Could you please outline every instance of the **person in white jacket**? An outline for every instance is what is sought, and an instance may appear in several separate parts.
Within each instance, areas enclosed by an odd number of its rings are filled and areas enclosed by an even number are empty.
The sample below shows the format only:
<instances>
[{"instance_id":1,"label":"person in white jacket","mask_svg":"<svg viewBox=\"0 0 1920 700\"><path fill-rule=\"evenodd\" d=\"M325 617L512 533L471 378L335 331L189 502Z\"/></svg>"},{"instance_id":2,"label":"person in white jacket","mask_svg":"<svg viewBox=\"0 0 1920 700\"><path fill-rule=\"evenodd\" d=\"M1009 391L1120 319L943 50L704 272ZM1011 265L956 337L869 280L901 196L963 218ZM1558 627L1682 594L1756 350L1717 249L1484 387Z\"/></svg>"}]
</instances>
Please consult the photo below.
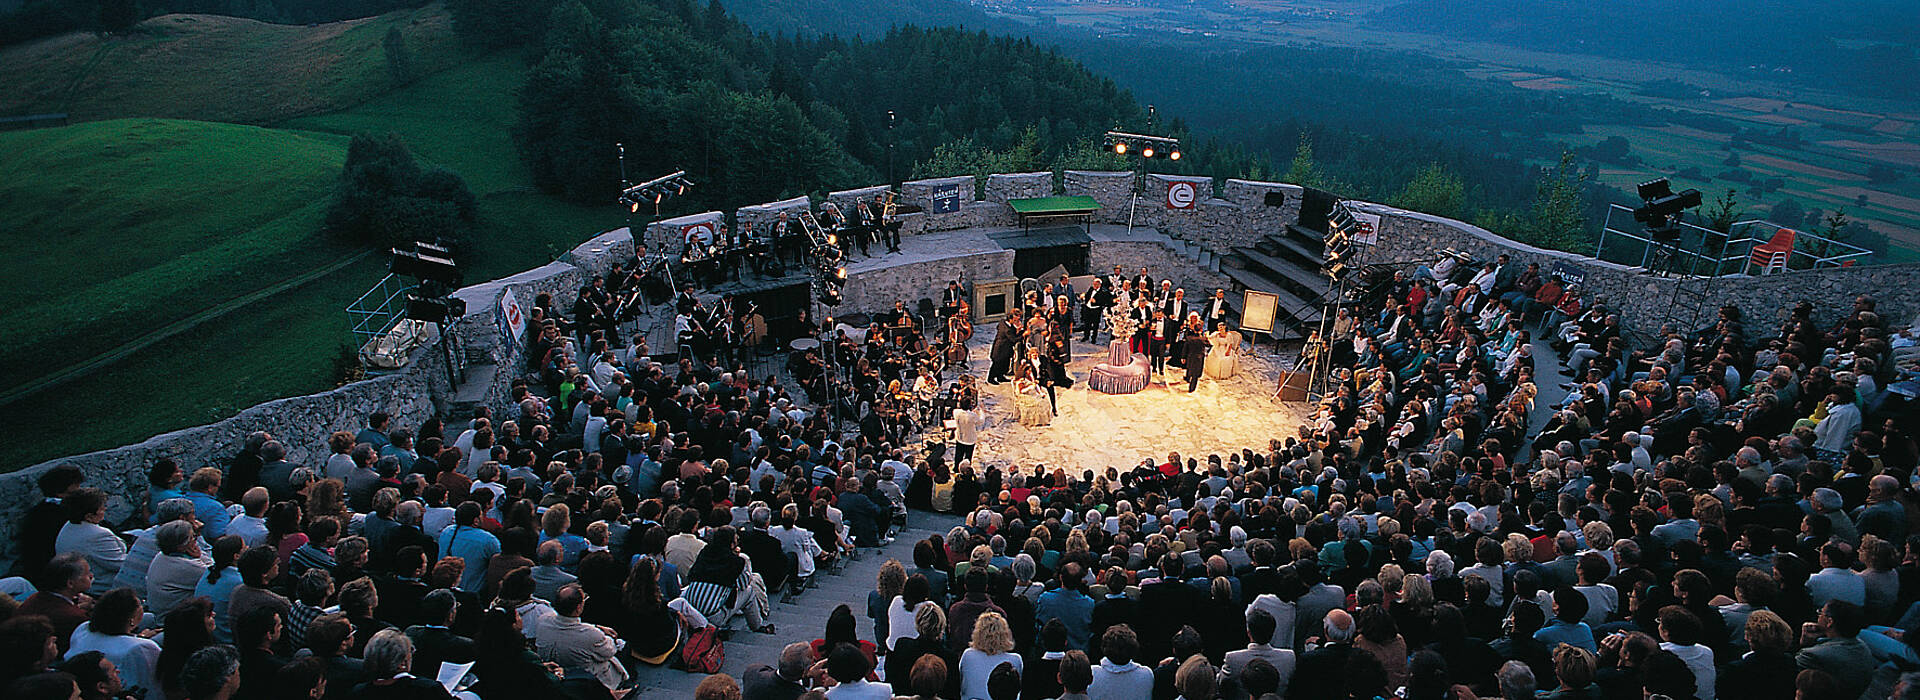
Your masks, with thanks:
<instances>
[{"instance_id":1,"label":"person in white jacket","mask_svg":"<svg viewBox=\"0 0 1920 700\"><path fill-rule=\"evenodd\" d=\"M94 582L88 593L96 597L110 590L128 554L127 543L111 530L101 524L105 520L107 499L104 492L96 488L87 487L74 490L61 502L67 513L68 522L58 533L55 544L55 554L76 553L85 556L94 574Z\"/></svg>"}]
</instances>

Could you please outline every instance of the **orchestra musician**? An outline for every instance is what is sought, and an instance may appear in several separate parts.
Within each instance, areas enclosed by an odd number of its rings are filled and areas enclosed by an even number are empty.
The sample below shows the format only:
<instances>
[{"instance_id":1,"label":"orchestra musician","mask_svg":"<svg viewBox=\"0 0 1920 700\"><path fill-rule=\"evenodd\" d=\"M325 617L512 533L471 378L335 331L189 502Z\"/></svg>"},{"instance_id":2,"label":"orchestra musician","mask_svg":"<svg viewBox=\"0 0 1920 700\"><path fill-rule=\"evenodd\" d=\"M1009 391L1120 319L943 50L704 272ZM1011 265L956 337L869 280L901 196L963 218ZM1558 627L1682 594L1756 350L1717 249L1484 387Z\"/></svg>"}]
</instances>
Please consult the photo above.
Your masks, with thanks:
<instances>
[{"instance_id":1,"label":"orchestra musician","mask_svg":"<svg viewBox=\"0 0 1920 700\"><path fill-rule=\"evenodd\" d=\"M789 212L781 211L772 227L773 254L772 258L776 268L783 272L790 259L796 264L804 259L805 236L797 223L791 220Z\"/></svg>"},{"instance_id":2,"label":"orchestra musician","mask_svg":"<svg viewBox=\"0 0 1920 700\"><path fill-rule=\"evenodd\" d=\"M941 319L947 319L954 315L966 301L966 295L958 280L951 281L942 293L940 311Z\"/></svg>"},{"instance_id":3,"label":"orchestra musician","mask_svg":"<svg viewBox=\"0 0 1920 700\"><path fill-rule=\"evenodd\" d=\"M886 215L886 207L881 198L877 197L868 201L868 218L872 223L876 237L887 245L888 253L900 253L900 237L899 233L901 226L900 222L890 220Z\"/></svg>"},{"instance_id":4,"label":"orchestra musician","mask_svg":"<svg viewBox=\"0 0 1920 700\"><path fill-rule=\"evenodd\" d=\"M958 303L957 310L947 318L945 339L948 364L965 369L970 365L970 351L968 344L975 331L970 317L970 305L963 300Z\"/></svg>"},{"instance_id":5,"label":"orchestra musician","mask_svg":"<svg viewBox=\"0 0 1920 700\"><path fill-rule=\"evenodd\" d=\"M871 257L869 249L872 231L867 223L866 212L866 199L858 199L845 213L844 236L853 238L853 243L857 245L863 257Z\"/></svg>"}]
</instances>

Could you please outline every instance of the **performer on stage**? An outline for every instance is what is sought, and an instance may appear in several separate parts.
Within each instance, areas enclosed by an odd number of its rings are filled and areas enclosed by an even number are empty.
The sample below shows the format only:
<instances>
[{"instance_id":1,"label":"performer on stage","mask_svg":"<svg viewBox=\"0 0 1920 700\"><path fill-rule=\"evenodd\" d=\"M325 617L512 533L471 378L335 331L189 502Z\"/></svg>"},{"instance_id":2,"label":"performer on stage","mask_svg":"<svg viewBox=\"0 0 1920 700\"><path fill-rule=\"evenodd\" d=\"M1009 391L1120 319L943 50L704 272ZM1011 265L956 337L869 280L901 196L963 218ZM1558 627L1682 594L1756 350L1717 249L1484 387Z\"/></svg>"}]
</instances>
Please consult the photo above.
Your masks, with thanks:
<instances>
[{"instance_id":1,"label":"performer on stage","mask_svg":"<svg viewBox=\"0 0 1920 700\"><path fill-rule=\"evenodd\" d=\"M1134 329L1131 339L1131 349L1133 353L1151 356L1153 351L1151 341L1154 332L1155 312L1145 295L1135 299L1131 315Z\"/></svg>"},{"instance_id":2,"label":"performer on stage","mask_svg":"<svg viewBox=\"0 0 1920 700\"><path fill-rule=\"evenodd\" d=\"M966 301L966 295L958 279L950 282L942 294L940 311L943 319L949 318L959 311L961 307Z\"/></svg>"},{"instance_id":3,"label":"performer on stage","mask_svg":"<svg viewBox=\"0 0 1920 700\"><path fill-rule=\"evenodd\" d=\"M988 380L989 384L997 385L1005 382L1018 346L1021 342L1023 334L1023 320L1018 313L1009 313L998 325L990 356L991 363Z\"/></svg>"},{"instance_id":4,"label":"performer on stage","mask_svg":"<svg viewBox=\"0 0 1920 700\"><path fill-rule=\"evenodd\" d=\"M1112 290L1106 286L1103 279L1095 278L1092 287L1083 295L1081 308L1082 342L1090 343L1095 342L1102 317L1115 301Z\"/></svg>"},{"instance_id":5,"label":"performer on stage","mask_svg":"<svg viewBox=\"0 0 1920 700\"><path fill-rule=\"evenodd\" d=\"M1062 291L1060 296L1054 297L1054 304L1049 313L1048 320L1051 325L1049 337L1069 342L1073 335L1073 328L1075 315L1068 295L1070 289Z\"/></svg>"},{"instance_id":6,"label":"performer on stage","mask_svg":"<svg viewBox=\"0 0 1920 700\"><path fill-rule=\"evenodd\" d=\"M1210 346L1202 321L1197 313L1188 314L1187 320L1182 330L1181 343L1181 356L1189 393L1196 391L1199 380L1204 373L1204 366Z\"/></svg>"},{"instance_id":7,"label":"performer on stage","mask_svg":"<svg viewBox=\"0 0 1920 700\"><path fill-rule=\"evenodd\" d=\"M1054 414L1050 388L1044 380L1038 349L1030 349L1026 358L1015 365L1015 404L1017 421L1026 426L1044 426L1050 424Z\"/></svg>"},{"instance_id":8,"label":"performer on stage","mask_svg":"<svg viewBox=\"0 0 1920 700\"><path fill-rule=\"evenodd\" d=\"M1205 303L1203 317L1208 331L1213 331L1222 325L1227 319L1230 309L1227 303L1225 289L1216 289L1215 294Z\"/></svg>"},{"instance_id":9,"label":"performer on stage","mask_svg":"<svg viewBox=\"0 0 1920 700\"><path fill-rule=\"evenodd\" d=\"M877 197L869 201L869 218L875 230L876 236L887 245L889 253L900 253L900 222L890 220L886 215L886 207L881 198Z\"/></svg>"},{"instance_id":10,"label":"performer on stage","mask_svg":"<svg viewBox=\"0 0 1920 700\"><path fill-rule=\"evenodd\" d=\"M967 345L974 333L974 328L970 318L969 305L963 300L955 313L947 318L945 337L946 364L957 367L964 371L970 367L970 349Z\"/></svg>"},{"instance_id":11,"label":"performer on stage","mask_svg":"<svg viewBox=\"0 0 1920 700\"><path fill-rule=\"evenodd\" d=\"M1209 336L1211 346L1205 362L1205 373L1208 378L1217 380L1230 378L1236 374L1242 336L1230 323L1222 322Z\"/></svg>"},{"instance_id":12,"label":"performer on stage","mask_svg":"<svg viewBox=\"0 0 1920 700\"><path fill-rule=\"evenodd\" d=\"M1168 357L1174 350L1173 344L1178 340L1180 326L1178 321L1168 317L1164 310L1153 311L1153 317L1147 331L1149 335L1148 343L1152 372L1157 375L1165 372Z\"/></svg>"},{"instance_id":13,"label":"performer on stage","mask_svg":"<svg viewBox=\"0 0 1920 700\"><path fill-rule=\"evenodd\" d=\"M1184 289L1172 289L1170 294L1164 292L1171 286L1169 282L1163 281L1163 293L1158 302L1163 312L1177 324L1182 323L1188 315L1189 309L1184 297Z\"/></svg>"}]
</instances>

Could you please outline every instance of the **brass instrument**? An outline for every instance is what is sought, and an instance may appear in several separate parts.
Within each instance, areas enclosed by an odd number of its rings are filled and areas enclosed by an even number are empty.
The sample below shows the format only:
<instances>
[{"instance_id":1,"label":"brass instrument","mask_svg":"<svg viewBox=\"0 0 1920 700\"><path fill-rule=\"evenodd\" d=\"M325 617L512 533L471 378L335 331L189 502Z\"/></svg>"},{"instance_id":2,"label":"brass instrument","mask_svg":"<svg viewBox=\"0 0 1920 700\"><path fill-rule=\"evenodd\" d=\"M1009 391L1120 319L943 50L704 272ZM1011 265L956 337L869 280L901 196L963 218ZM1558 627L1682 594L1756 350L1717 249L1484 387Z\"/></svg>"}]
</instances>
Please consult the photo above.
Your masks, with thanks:
<instances>
[{"instance_id":1,"label":"brass instrument","mask_svg":"<svg viewBox=\"0 0 1920 700\"><path fill-rule=\"evenodd\" d=\"M882 196L883 200L883 208L881 221L875 223L883 223L894 219L897 212L897 193L891 190L887 190Z\"/></svg>"}]
</instances>

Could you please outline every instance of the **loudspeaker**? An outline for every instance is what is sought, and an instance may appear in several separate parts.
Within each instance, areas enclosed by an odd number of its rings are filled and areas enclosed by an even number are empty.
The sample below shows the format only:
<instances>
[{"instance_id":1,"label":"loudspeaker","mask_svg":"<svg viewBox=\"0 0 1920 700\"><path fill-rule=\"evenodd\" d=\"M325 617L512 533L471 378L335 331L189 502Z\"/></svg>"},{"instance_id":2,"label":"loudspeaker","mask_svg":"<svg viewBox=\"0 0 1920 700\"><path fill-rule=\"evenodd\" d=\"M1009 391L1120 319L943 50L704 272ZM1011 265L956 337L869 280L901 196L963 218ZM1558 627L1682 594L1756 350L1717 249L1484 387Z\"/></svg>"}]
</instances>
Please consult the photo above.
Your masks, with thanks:
<instances>
[{"instance_id":1,"label":"loudspeaker","mask_svg":"<svg viewBox=\"0 0 1920 700\"><path fill-rule=\"evenodd\" d=\"M1331 193L1313 188L1306 188L1303 194L1297 224L1303 228L1322 233L1327 231L1328 221L1339 199Z\"/></svg>"},{"instance_id":2,"label":"loudspeaker","mask_svg":"<svg viewBox=\"0 0 1920 700\"><path fill-rule=\"evenodd\" d=\"M1265 205L1269 207L1283 207L1286 202L1286 196L1284 192L1278 191L1269 191L1265 193Z\"/></svg>"}]
</instances>

